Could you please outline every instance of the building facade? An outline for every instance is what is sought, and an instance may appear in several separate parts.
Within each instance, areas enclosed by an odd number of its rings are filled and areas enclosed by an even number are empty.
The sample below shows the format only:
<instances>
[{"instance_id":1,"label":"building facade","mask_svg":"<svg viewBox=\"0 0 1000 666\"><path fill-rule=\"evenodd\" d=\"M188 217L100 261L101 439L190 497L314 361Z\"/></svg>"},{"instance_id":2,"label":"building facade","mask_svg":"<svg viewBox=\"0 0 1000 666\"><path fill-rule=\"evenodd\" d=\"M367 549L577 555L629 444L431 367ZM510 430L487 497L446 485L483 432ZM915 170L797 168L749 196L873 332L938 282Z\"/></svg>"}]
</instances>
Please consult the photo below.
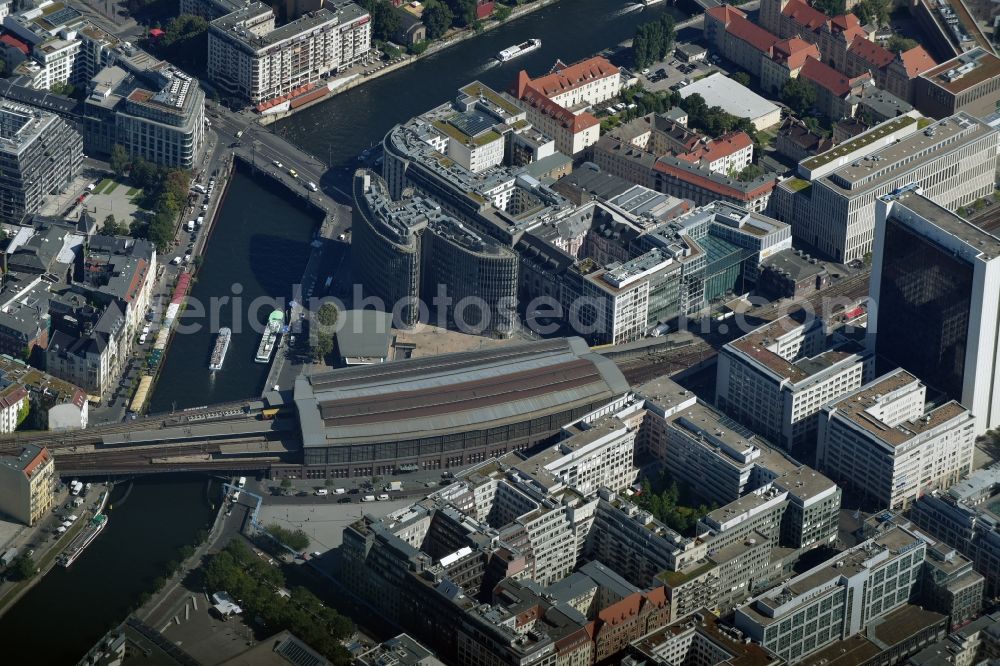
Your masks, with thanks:
<instances>
[{"instance_id":1,"label":"building facade","mask_svg":"<svg viewBox=\"0 0 1000 666\"><path fill-rule=\"evenodd\" d=\"M896 370L824 406L820 418L817 466L842 486L875 501L875 506L904 511L921 495L935 489L946 489L971 471L975 437L975 421L971 413L954 400L929 410L925 407L927 388L905 370Z\"/></svg>"},{"instance_id":2,"label":"building facade","mask_svg":"<svg viewBox=\"0 0 1000 666\"><path fill-rule=\"evenodd\" d=\"M0 512L30 527L35 525L50 512L54 502L57 481L54 460L46 448L28 444L23 447L19 453L12 455L0 455Z\"/></svg>"}]
</instances>

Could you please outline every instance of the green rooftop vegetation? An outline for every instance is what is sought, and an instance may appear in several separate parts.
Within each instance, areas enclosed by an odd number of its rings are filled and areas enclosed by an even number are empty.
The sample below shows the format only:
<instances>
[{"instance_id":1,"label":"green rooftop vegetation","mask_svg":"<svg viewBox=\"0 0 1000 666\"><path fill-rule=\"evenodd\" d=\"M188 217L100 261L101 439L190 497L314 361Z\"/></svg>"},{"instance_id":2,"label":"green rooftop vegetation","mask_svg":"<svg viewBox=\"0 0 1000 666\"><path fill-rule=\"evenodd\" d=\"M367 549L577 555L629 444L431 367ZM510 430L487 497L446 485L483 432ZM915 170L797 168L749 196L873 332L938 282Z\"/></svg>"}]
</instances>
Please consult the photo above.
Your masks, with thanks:
<instances>
[{"instance_id":1,"label":"green rooftop vegetation","mask_svg":"<svg viewBox=\"0 0 1000 666\"><path fill-rule=\"evenodd\" d=\"M804 167L811 170L821 167L835 160L850 154L890 134L917 122L917 120L909 116L899 116L851 140L841 144L826 152L808 159L802 162Z\"/></svg>"},{"instance_id":2,"label":"green rooftop vegetation","mask_svg":"<svg viewBox=\"0 0 1000 666\"><path fill-rule=\"evenodd\" d=\"M665 571L656 577L671 588L675 588L702 575L713 568L715 564L711 562L706 563L693 569L686 571Z\"/></svg>"},{"instance_id":3,"label":"green rooftop vegetation","mask_svg":"<svg viewBox=\"0 0 1000 666\"><path fill-rule=\"evenodd\" d=\"M452 138L470 147L481 147L493 141L500 139L500 134L493 130L490 130L476 137L471 136L462 131L450 123L438 120L433 123L435 127Z\"/></svg>"},{"instance_id":4,"label":"green rooftop vegetation","mask_svg":"<svg viewBox=\"0 0 1000 666\"><path fill-rule=\"evenodd\" d=\"M476 82L461 88L461 92L467 95L477 97L483 97L511 114L518 114L522 112L517 106L508 101L492 90L482 85L481 83Z\"/></svg>"},{"instance_id":5,"label":"green rooftop vegetation","mask_svg":"<svg viewBox=\"0 0 1000 666\"><path fill-rule=\"evenodd\" d=\"M791 177L784 181L785 185L794 192L799 192L811 187L810 181L795 177Z\"/></svg>"},{"instance_id":6,"label":"green rooftop vegetation","mask_svg":"<svg viewBox=\"0 0 1000 666\"><path fill-rule=\"evenodd\" d=\"M934 123L935 121L930 118L921 117L923 118L918 119L918 130L921 130Z\"/></svg>"}]
</instances>

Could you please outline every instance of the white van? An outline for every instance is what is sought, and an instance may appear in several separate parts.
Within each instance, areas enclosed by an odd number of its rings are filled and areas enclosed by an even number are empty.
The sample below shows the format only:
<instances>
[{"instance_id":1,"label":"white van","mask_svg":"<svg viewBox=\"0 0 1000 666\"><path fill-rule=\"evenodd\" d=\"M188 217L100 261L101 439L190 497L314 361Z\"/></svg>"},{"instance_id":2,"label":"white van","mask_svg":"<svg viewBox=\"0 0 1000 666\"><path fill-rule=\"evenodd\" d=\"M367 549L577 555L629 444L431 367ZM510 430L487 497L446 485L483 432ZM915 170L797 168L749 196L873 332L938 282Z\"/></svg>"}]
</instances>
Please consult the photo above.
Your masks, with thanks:
<instances>
[{"instance_id":1,"label":"white van","mask_svg":"<svg viewBox=\"0 0 1000 666\"><path fill-rule=\"evenodd\" d=\"M318 191L318 188L316 184L310 181L306 185L306 186L310 191L314 192Z\"/></svg>"},{"instance_id":2,"label":"white van","mask_svg":"<svg viewBox=\"0 0 1000 666\"><path fill-rule=\"evenodd\" d=\"M326 489L319 489L315 491L315 495L318 496L327 496L330 492Z\"/></svg>"},{"instance_id":3,"label":"white van","mask_svg":"<svg viewBox=\"0 0 1000 666\"><path fill-rule=\"evenodd\" d=\"M373 495L367 495L363 496L361 501L364 502L372 502L376 500L375 496Z\"/></svg>"},{"instance_id":4,"label":"white van","mask_svg":"<svg viewBox=\"0 0 1000 666\"><path fill-rule=\"evenodd\" d=\"M383 493L378 495L377 500L380 501L388 501L391 497L387 494Z\"/></svg>"},{"instance_id":5,"label":"white van","mask_svg":"<svg viewBox=\"0 0 1000 666\"><path fill-rule=\"evenodd\" d=\"M181 257L177 256L179 257L175 257L169 262L173 265L179 265L181 262Z\"/></svg>"},{"instance_id":6,"label":"white van","mask_svg":"<svg viewBox=\"0 0 1000 666\"><path fill-rule=\"evenodd\" d=\"M204 222L204 216L199 216L196 221L196 225L197 227L201 227Z\"/></svg>"},{"instance_id":7,"label":"white van","mask_svg":"<svg viewBox=\"0 0 1000 666\"><path fill-rule=\"evenodd\" d=\"M342 488L337 488L333 490L334 494L341 495L346 493L346 489Z\"/></svg>"},{"instance_id":8,"label":"white van","mask_svg":"<svg viewBox=\"0 0 1000 666\"><path fill-rule=\"evenodd\" d=\"M139 336L138 343L141 345L145 344L147 340L149 334L143 333Z\"/></svg>"},{"instance_id":9,"label":"white van","mask_svg":"<svg viewBox=\"0 0 1000 666\"><path fill-rule=\"evenodd\" d=\"M195 227L195 221L191 220L186 223L185 228L188 232L194 231Z\"/></svg>"}]
</instances>

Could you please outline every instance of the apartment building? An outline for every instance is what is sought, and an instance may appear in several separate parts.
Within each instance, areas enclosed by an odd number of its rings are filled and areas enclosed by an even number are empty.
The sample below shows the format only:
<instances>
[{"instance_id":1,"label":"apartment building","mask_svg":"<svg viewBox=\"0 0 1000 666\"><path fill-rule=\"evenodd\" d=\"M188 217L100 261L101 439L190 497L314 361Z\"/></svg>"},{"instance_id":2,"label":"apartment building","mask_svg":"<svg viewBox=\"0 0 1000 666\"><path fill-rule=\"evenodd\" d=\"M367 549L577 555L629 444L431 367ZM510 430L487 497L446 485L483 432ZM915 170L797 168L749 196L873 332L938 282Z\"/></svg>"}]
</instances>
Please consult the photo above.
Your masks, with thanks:
<instances>
[{"instance_id":1,"label":"apartment building","mask_svg":"<svg viewBox=\"0 0 1000 666\"><path fill-rule=\"evenodd\" d=\"M868 72L852 77L846 76L815 58L807 58L801 70L799 78L810 83L815 91L815 107L828 118L835 120L854 117L858 99L866 85L872 85L871 76Z\"/></svg>"},{"instance_id":2,"label":"apartment building","mask_svg":"<svg viewBox=\"0 0 1000 666\"><path fill-rule=\"evenodd\" d=\"M929 409L926 405L927 389L916 377L902 369L897 369L823 407L820 422L817 458L817 467L841 485L874 502L874 506L904 511L921 495L932 490L947 488L971 471L975 436L975 422L971 413L954 400Z\"/></svg>"},{"instance_id":3,"label":"apartment building","mask_svg":"<svg viewBox=\"0 0 1000 666\"><path fill-rule=\"evenodd\" d=\"M624 666L643 666L650 664L755 664L761 666L778 666L783 663L778 657L758 645L745 642L729 627L718 622L718 618L708 608L702 608L690 614L675 620L669 625L657 629L630 644L629 655L620 663Z\"/></svg>"},{"instance_id":4,"label":"apartment building","mask_svg":"<svg viewBox=\"0 0 1000 666\"><path fill-rule=\"evenodd\" d=\"M90 91L85 101L83 119L86 146L89 154L109 155L114 145L121 145L133 157L139 157L155 164L182 169L191 169L205 150L205 96L196 79L170 67L151 69L138 76L116 66L103 68L89 83Z\"/></svg>"},{"instance_id":5,"label":"apartment building","mask_svg":"<svg viewBox=\"0 0 1000 666\"><path fill-rule=\"evenodd\" d=\"M964 111L973 116L983 118L1000 111L1000 58L983 48L977 47L922 73L915 83L915 104L919 110L930 117L943 118Z\"/></svg>"},{"instance_id":6,"label":"apartment building","mask_svg":"<svg viewBox=\"0 0 1000 666\"><path fill-rule=\"evenodd\" d=\"M228 93L247 99L254 104L289 95L295 91L315 84L362 59L371 48L371 30L370 15L353 3L334 5L334 9L322 8L276 29L274 11L260 3L253 3L211 22L208 40L207 72L210 79Z\"/></svg>"},{"instance_id":7,"label":"apartment building","mask_svg":"<svg viewBox=\"0 0 1000 666\"><path fill-rule=\"evenodd\" d=\"M851 261L873 251L875 204L877 199L911 183L919 185L928 197L951 211L968 204L993 191L1000 133L979 120L963 112L936 122L905 115L878 126L880 133L860 135L857 141L840 146L821 160L823 168L841 153L860 151L863 155L810 182L799 180L786 181L775 198L775 217L792 224L794 236L837 261ZM917 130L888 145L882 144L879 134L888 131L895 132L904 127L915 126ZM870 141L879 141L880 149L868 153Z\"/></svg>"},{"instance_id":8,"label":"apartment building","mask_svg":"<svg viewBox=\"0 0 1000 666\"><path fill-rule=\"evenodd\" d=\"M915 595L927 545L920 535L902 527L893 528L842 553L752 600L735 610L735 626L756 642L789 662L793 663L836 642L858 634L869 624L903 606Z\"/></svg>"},{"instance_id":9,"label":"apartment building","mask_svg":"<svg viewBox=\"0 0 1000 666\"><path fill-rule=\"evenodd\" d=\"M54 459L46 448L26 443L17 454L0 453L0 513L26 525L32 527L49 514L54 502L57 482Z\"/></svg>"},{"instance_id":10,"label":"apartment building","mask_svg":"<svg viewBox=\"0 0 1000 666\"><path fill-rule=\"evenodd\" d=\"M749 20L743 11L730 5L722 5L709 8L705 11L704 30L705 40L727 59L738 64L756 77L762 78L762 62L770 57L780 38Z\"/></svg>"},{"instance_id":11,"label":"apartment building","mask_svg":"<svg viewBox=\"0 0 1000 666\"><path fill-rule=\"evenodd\" d=\"M877 201L875 247L869 297L875 308L868 313L867 344L870 350L911 373L923 383L972 411L977 436L1000 424L1000 399L996 390L997 333L1000 317L992 285L1000 265L1000 239L953 213L920 188L910 186Z\"/></svg>"},{"instance_id":12,"label":"apartment building","mask_svg":"<svg viewBox=\"0 0 1000 666\"><path fill-rule=\"evenodd\" d=\"M18 223L28 215L37 212L48 195L59 192L71 182L79 172L83 161L82 139L72 126L54 114L4 100L0 102L0 162L5 176L0 184L0 218L7 222Z\"/></svg>"},{"instance_id":13,"label":"apartment building","mask_svg":"<svg viewBox=\"0 0 1000 666\"><path fill-rule=\"evenodd\" d=\"M803 460L812 461L815 454L820 410L824 404L862 386L871 371L873 356L857 343L828 338L823 321L817 317L804 324L786 316L726 344L719 355L717 372L716 403L722 411Z\"/></svg>"},{"instance_id":14,"label":"apartment building","mask_svg":"<svg viewBox=\"0 0 1000 666\"><path fill-rule=\"evenodd\" d=\"M592 106L616 97L621 89L621 76L618 68L599 55L567 66L558 61L551 73L533 80L524 70L520 71L512 93L526 112L528 120L546 134L554 138L556 150L572 157L597 142L600 135L600 122L588 109Z\"/></svg>"}]
</instances>

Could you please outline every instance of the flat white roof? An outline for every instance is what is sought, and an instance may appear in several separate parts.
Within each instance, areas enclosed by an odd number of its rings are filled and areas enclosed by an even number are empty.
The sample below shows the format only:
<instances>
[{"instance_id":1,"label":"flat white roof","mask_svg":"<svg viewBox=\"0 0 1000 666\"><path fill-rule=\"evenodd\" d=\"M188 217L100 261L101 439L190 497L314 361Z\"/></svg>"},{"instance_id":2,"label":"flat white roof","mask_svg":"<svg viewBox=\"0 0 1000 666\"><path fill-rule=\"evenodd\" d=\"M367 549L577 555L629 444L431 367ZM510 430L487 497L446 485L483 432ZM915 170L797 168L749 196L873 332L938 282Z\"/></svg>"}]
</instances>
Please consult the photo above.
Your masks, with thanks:
<instances>
[{"instance_id":1,"label":"flat white roof","mask_svg":"<svg viewBox=\"0 0 1000 666\"><path fill-rule=\"evenodd\" d=\"M778 107L766 99L758 95L739 83L720 73L715 73L680 89L680 94L685 99L695 93L700 94L709 107L718 106L732 115L753 120L778 111Z\"/></svg>"}]
</instances>

